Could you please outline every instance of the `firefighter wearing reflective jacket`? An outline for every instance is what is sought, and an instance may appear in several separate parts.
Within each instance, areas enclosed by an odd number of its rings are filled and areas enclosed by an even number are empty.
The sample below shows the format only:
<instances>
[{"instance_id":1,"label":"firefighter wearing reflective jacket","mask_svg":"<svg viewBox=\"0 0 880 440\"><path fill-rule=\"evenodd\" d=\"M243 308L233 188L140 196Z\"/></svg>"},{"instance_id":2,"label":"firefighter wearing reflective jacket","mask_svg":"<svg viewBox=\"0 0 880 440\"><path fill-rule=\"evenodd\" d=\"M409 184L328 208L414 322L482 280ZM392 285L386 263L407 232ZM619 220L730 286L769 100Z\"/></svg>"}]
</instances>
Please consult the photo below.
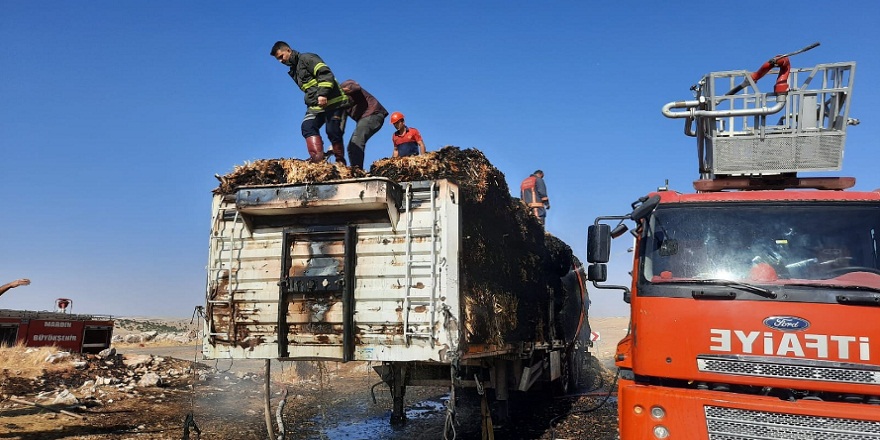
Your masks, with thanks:
<instances>
[{"instance_id":1,"label":"firefighter wearing reflective jacket","mask_svg":"<svg viewBox=\"0 0 880 440\"><path fill-rule=\"evenodd\" d=\"M324 145L319 129L326 124L325 130L332 147L336 162L345 164L342 121L344 117L343 109L350 105L349 97L343 93L333 73L318 55L311 53L301 53L294 50L285 42L279 41L272 46L271 55L283 64L289 66L289 75L303 92L307 110L301 126L302 134L305 139L311 162L319 162L324 160Z\"/></svg>"},{"instance_id":2,"label":"firefighter wearing reflective jacket","mask_svg":"<svg viewBox=\"0 0 880 440\"><path fill-rule=\"evenodd\" d=\"M521 182L521 200L538 220L541 225L545 225L546 211L550 209L550 205L545 183L543 179L544 175L543 170L537 170Z\"/></svg>"}]
</instances>

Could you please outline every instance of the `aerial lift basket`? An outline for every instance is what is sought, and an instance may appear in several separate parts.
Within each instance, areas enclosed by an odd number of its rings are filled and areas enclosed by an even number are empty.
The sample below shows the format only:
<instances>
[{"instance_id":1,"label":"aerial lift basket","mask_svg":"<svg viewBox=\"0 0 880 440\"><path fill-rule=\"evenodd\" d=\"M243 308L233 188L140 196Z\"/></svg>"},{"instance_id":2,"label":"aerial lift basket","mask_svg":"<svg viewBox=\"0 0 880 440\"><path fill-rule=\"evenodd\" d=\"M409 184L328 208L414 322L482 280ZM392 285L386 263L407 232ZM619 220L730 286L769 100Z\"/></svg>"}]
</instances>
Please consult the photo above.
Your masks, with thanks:
<instances>
[{"instance_id":1,"label":"aerial lift basket","mask_svg":"<svg viewBox=\"0 0 880 440\"><path fill-rule=\"evenodd\" d=\"M748 176L771 175L809 171L836 171L841 169L847 125L857 125L859 120L848 118L855 68L855 62L820 64L810 68L791 68L787 56L816 47L818 43L791 54L774 57L755 72L739 70L708 73L693 89L696 100L667 103L661 110L666 117L686 119L685 134L697 138L701 179L711 179L717 176ZM762 90L756 82L767 73L776 74L777 80L771 91Z\"/></svg>"}]
</instances>

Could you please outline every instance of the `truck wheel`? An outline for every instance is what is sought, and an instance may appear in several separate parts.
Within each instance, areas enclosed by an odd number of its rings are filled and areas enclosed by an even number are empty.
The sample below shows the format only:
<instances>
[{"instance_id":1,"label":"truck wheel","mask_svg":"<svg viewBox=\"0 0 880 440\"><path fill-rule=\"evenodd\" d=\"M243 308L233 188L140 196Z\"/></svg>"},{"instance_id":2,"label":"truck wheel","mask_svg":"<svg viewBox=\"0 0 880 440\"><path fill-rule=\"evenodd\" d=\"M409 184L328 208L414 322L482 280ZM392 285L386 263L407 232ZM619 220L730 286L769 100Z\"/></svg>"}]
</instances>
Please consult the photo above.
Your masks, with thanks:
<instances>
[{"instance_id":1,"label":"truck wheel","mask_svg":"<svg viewBox=\"0 0 880 440\"><path fill-rule=\"evenodd\" d=\"M572 379L572 356L572 352L562 352L563 357L560 368L561 368L560 377L552 383L553 396L560 396L568 394Z\"/></svg>"},{"instance_id":2,"label":"truck wheel","mask_svg":"<svg viewBox=\"0 0 880 440\"><path fill-rule=\"evenodd\" d=\"M579 390L583 385L583 356L580 348L576 345L572 351L570 366L570 390Z\"/></svg>"}]
</instances>

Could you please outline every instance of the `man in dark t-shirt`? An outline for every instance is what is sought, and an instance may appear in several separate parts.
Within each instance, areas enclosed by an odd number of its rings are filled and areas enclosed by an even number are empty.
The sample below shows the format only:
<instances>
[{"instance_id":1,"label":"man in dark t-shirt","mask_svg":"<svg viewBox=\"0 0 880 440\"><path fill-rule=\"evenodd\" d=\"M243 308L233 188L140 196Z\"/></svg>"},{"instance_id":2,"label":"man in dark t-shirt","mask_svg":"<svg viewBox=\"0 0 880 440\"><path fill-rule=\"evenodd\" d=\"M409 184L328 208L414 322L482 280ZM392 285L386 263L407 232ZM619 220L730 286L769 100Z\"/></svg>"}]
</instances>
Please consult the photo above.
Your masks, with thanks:
<instances>
[{"instance_id":1,"label":"man in dark t-shirt","mask_svg":"<svg viewBox=\"0 0 880 440\"><path fill-rule=\"evenodd\" d=\"M340 84L342 90L351 99L351 106L345 109L346 114L357 122L347 147L350 166L363 169L366 143L371 137L381 129L388 112L375 97L364 89L354 80L349 79Z\"/></svg>"}]
</instances>

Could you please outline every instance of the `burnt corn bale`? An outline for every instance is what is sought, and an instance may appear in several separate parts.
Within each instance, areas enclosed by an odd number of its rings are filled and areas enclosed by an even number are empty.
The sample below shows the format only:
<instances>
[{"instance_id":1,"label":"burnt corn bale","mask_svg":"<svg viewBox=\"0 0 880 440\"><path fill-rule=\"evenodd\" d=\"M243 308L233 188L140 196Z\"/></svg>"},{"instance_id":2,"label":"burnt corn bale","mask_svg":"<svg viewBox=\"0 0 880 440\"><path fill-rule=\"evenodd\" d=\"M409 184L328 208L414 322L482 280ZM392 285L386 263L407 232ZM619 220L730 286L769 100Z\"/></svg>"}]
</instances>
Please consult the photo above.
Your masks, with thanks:
<instances>
[{"instance_id":1,"label":"burnt corn bale","mask_svg":"<svg viewBox=\"0 0 880 440\"><path fill-rule=\"evenodd\" d=\"M368 176L363 170L350 168L340 164L326 162L312 163L306 160L281 158L279 159L262 159L236 166L233 171L223 176L216 176L221 184L213 190L214 194L228 195L235 193L239 187L248 186L256 186L275 185L293 183L320 183L343 179L348 179Z\"/></svg>"},{"instance_id":2,"label":"burnt corn bale","mask_svg":"<svg viewBox=\"0 0 880 440\"><path fill-rule=\"evenodd\" d=\"M554 322L556 339L572 340L578 336L579 326L587 325L585 304L589 301L585 288L583 275L579 259L573 255L570 247L560 239L548 234L545 238L546 249L548 254L543 260L545 271L550 274L549 281L553 293ZM580 328L582 335L584 329Z\"/></svg>"},{"instance_id":3,"label":"burnt corn bale","mask_svg":"<svg viewBox=\"0 0 880 440\"><path fill-rule=\"evenodd\" d=\"M548 234L517 198L512 197L504 175L478 150L448 146L425 155L376 161L370 169L370 175L386 177L399 182L449 178L459 184L462 199L461 208L463 235L460 266L462 291L465 298L466 343L496 345L527 341L543 342L552 339L568 339L570 322L579 319L580 307L572 302L580 299L580 292L568 294L560 278L571 272L574 257L570 248L560 240Z\"/></svg>"},{"instance_id":4,"label":"burnt corn bale","mask_svg":"<svg viewBox=\"0 0 880 440\"><path fill-rule=\"evenodd\" d=\"M461 198L462 237L460 249L460 280L466 344L499 346L504 344L522 342L546 342L552 339L568 339L569 328L579 317L579 306L572 301L580 299L580 292L559 280L569 273L576 259L568 246L560 240L548 234L518 198L512 197L504 174L492 165L480 150L448 146L424 155L382 159L373 163L368 173L351 174L350 168L334 164L309 162L295 159L260 160L237 167L233 172L220 178L221 184L214 192L220 194L231 194L240 186L298 183L316 183L356 177L383 177L401 183L426 180L448 179L458 184Z\"/></svg>"}]
</instances>

